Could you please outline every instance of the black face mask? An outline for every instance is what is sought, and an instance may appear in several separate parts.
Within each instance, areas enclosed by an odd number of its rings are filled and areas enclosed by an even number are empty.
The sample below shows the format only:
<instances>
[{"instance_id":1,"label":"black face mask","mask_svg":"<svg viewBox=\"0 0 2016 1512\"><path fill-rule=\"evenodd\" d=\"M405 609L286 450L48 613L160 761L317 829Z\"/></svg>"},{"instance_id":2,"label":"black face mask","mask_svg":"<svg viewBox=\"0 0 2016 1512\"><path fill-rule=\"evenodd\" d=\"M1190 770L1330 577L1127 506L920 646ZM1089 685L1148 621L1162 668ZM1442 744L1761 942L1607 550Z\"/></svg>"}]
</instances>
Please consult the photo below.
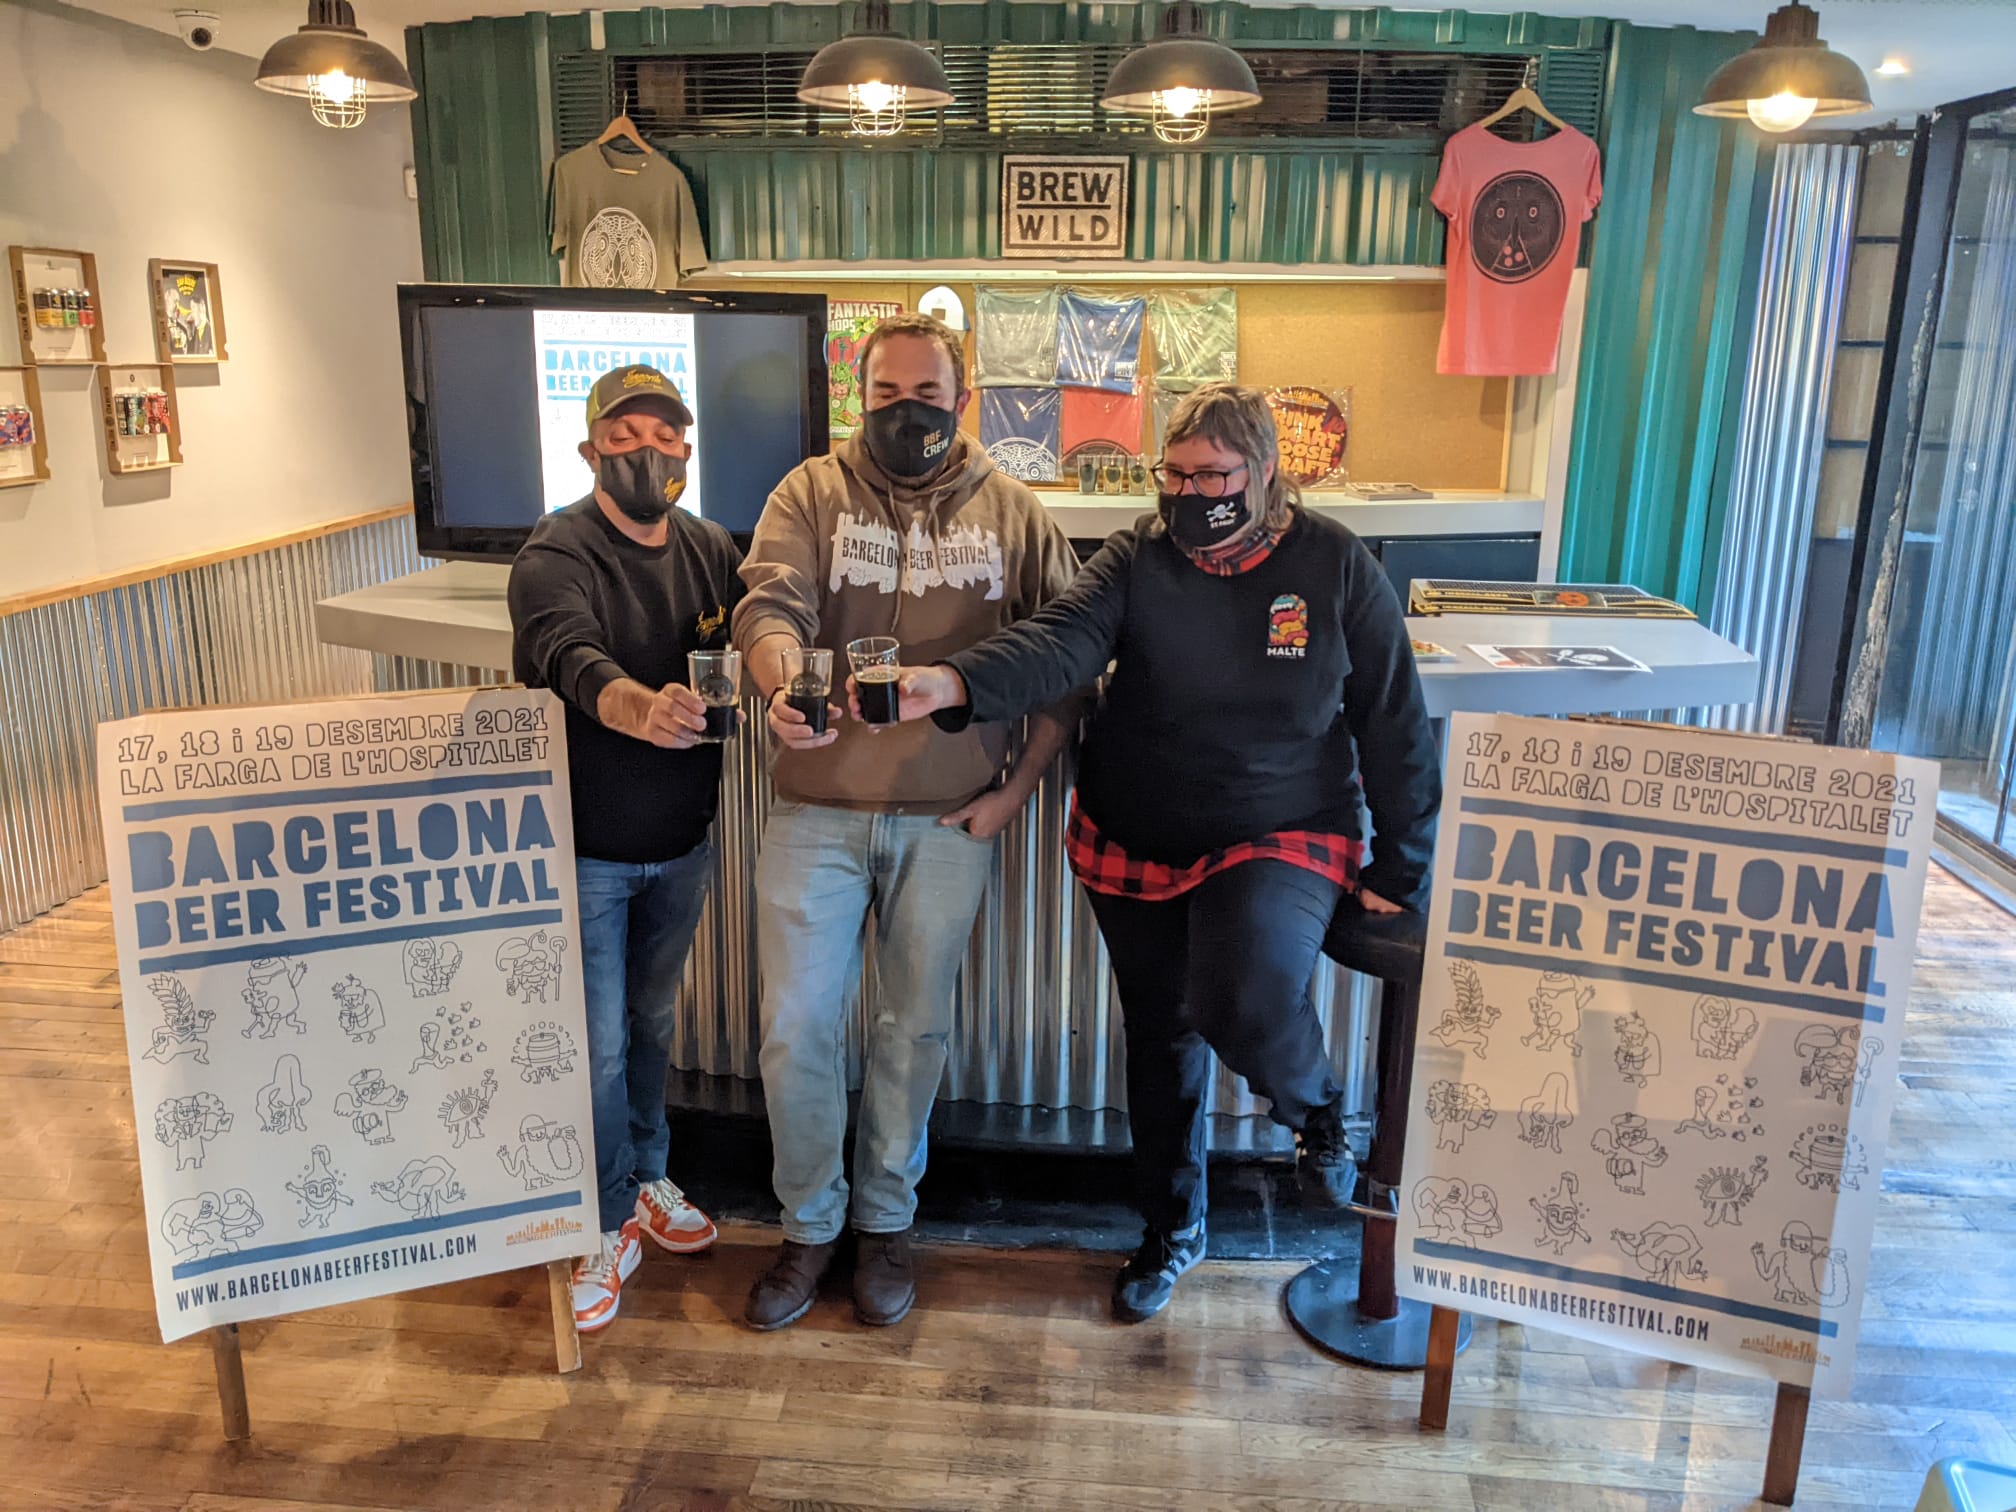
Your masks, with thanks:
<instances>
[{"instance_id":1,"label":"black face mask","mask_svg":"<svg viewBox=\"0 0 2016 1512\"><path fill-rule=\"evenodd\" d=\"M596 470L599 486L626 516L641 525L651 525L666 516L686 487L686 459L666 454L654 447L644 446L632 452L601 456Z\"/></svg>"},{"instance_id":2,"label":"black face mask","mask_svg":"<svg viewBox=\"0 0 2016 1512\"><path fill-rule=\"evenodd\" d=\"M1204 551L1221 545L1245 528L1252 518L1245 490L1213 498L1191 493L1159 495L1158 510L1171 538L1178 546L1190 551Z\"/></svg>"},{"instance_id":3,"label":"black face mask","mask_svg":"<svg viewBox=\"0 0 2016 1512\"><path fill-rule=\"evenodd\" d=\"M869 455L891 478L916 479L927 477L938 471L950 454L957 423L956 412L906 398L864 413L863 434Z\"/></svg>"}]
</instances>

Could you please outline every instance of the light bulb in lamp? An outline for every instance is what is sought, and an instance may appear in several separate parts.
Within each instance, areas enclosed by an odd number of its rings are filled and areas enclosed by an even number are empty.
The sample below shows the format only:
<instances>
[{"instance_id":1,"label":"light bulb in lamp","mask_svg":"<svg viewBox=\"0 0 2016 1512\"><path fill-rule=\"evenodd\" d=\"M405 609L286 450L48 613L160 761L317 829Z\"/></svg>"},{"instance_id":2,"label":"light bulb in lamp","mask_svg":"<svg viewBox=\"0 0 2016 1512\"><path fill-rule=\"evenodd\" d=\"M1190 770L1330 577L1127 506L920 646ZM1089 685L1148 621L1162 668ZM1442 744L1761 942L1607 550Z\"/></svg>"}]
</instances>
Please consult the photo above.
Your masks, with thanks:
<instances>
[{"instance_id":1,"label":"light bulb in lamp","mask_svg":"<svg viewBox=\"0 0 2016 1512\"><path fill-rule=\"evenodd\" d=\"M1817 100L1795 94L1787 89L1766 97L1746 101L1746 113L1753 124L1765 131L1779 133L1795 130L1807 123L1815 113Z\"/></svg>"},{"instance_id":2,"label":"light bulb in lamp","mask_svg":"<svg viewBox=\"0 0 2016 1512\"><path fill-rule=\"evenodd\" d=\"M850 123L853 134L876 137L894 135L902 129L906 121L907 88L903 85L872 80L848 86Z\"/></svg>"},{"instance_id":3,"label":"light bulb in lamp","mask_svg":"<svg viewBox=\"0 0 2016 1512\"><path fill-rule=\"evenodd\" d=\"M1207 89L1180 86L1155 91L1151 122L1154 133L1159 140L1174 144L1192 143L1202 139L1208 130L1211 92Z\"/></svg>"},{"instance_id":4,"label":"light bulb in lamp","mask_svg":"<svg viewBox=\"0 0 2016 1512\"><path fill-rule=\"evenodd\" d=\"M341 69L333 69L313 77L309 95L311 112L317 121L326 126L341 129L357 126L365 118L367 93L363 82L350 76Z\"/></svg>"}]
</instances>

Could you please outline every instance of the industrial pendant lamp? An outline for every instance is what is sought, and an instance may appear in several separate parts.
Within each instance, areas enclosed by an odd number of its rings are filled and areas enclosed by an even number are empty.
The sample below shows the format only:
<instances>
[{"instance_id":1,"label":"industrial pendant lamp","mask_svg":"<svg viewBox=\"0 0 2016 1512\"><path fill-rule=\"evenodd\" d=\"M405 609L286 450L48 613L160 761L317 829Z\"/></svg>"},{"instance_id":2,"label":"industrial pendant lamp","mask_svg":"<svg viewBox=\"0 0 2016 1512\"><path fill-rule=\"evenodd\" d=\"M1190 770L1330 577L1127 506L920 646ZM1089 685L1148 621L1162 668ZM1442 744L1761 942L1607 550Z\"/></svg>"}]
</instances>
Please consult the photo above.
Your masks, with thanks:
<instances>
[{"instance_id":1,"label":"industrial pendant lamp","mask_svg":"<svg viewBox=\"0 0 2016 1512\"><path fill-rule=\"evenodd\" d=\"M1211 115L1258 105L1262 98L1250 66L1238 52L1204 35L1204 11L1191 0L1181 0L1164 11L1161 37L1130 52L1112 70L1100 105L1111 112L1148 116L1157 139L1176 145L1193 143L1205 137Z\"/></svg>"},{"instance_id":2,"label":"industrial pendant lamp","mask_svg":"<svg viewBox=\"0 0 2016 1512\"><path fill-rule=\"evenodd\" d=\"M1851 60L1827 48L1818 35L1818 15L1812 8L1795 0L1771 14L1762 40L1718 69L1708 81L1694 113L1723 118L1747 117L1760 128L1774 133L1795 130L1812 118L1851 114L1871 109L1870 91L1861 69Z\"/></svg>"},{"instance_id":3,"label":"industrial pendant lamp","mask_svg":"<svg viewBox=\"0 0 2016 1512\"><path fill-rule=\"evenodd\" d=\"M307 98L315 120L332 128L351 128L363 122L368 102L405 102L418 96L406 68L390 50L371 40L357 25L350 0L309 0L308 22L293 35L274 44L262 58L255 82L259 88L283 95Z\"/></svg>"},{"instance_id":4,"label":"industrial pendant lamp","mask_svg":"<svg viewBox=\"0 0 2016 1512\"><path fill-rule=\"evenodd\" d=\"M796 92L799 101L827 110L848 112L853 134L874 137L892 136L904 128L909 110L936 110L953 103L954 97L941 63L931 51L893 32L887 0L865 0L860 11L858 30L824 47L809 61Z\"/></svg>"}]
</instances>

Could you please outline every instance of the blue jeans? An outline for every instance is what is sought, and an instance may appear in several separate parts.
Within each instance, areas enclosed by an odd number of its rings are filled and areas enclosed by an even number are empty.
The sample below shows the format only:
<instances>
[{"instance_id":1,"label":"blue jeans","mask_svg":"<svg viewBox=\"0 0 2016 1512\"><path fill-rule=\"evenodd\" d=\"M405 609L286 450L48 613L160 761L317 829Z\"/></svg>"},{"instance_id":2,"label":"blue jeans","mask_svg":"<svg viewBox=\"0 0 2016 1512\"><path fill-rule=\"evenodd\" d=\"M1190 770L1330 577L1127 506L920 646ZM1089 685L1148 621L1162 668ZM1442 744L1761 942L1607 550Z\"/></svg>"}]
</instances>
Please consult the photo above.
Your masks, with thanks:
<instances>
[{"instance_id":1,"label":"blue jeans","mask_svg":"<svg viewBox=\"0 0 2016 1512\"><path fill-rule=\"evenodd\" d=\"M848 1113L845 1018L851 987L861 977L865 916L875 912L879 997L869 1013L852 1197L852 1227L861 1232L890 1233L908 1229L915 1214L915 1188L925 1169L928 1117L943 1075L952 1016L952 994L992 863L993 846L927 816L851 810L778 800L772 807L757 868L757 928L763 980L761 1069L774 1148L774 1180L785 1236L803 1243L831 1242L848 1222L850 1192L841 1157Z\"/></svg>"},{"instance_id":2,"label":"blue jeans","mask_svg":"<svg viewBox=\"0 0 2016 1512\"><path fill-rule=\"evenodd\" d=\"M616 1231L633 1214L641 1184L666 1177L670 1138L665 1099L679 985L713 870L712 846L705 842L684 856L662 863L634 864L577 858L577 887L601 1231Z\"/></svg>"}]
</instances>

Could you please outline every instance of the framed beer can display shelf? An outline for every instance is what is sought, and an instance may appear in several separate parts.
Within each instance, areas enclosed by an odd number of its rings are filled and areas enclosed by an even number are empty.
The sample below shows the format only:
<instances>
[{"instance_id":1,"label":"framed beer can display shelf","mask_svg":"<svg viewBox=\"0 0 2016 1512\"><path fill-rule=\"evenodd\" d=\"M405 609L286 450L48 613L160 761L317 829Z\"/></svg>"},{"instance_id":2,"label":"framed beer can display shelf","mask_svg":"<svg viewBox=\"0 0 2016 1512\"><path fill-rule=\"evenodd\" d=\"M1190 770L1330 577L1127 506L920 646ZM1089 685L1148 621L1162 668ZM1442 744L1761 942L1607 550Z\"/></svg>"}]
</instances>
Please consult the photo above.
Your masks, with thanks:
<instances>
[{"instance_id":1,"label":"framed beer can display shelf","mask_svg":"<svg viewBox=\"0 0 2016 1512\"><path fill-rule=\"evenodd\" d=\"M215 264L180 260L154 259L149 262L149 288L154 307L158 358L164 363L214 363L228 360L219 272Z\"/></svg>"},{"instance_id":2,"label":"framed beer can display shelf","mask_svg":"<svg viewBox=\"0 0 2016 1512\"><path fill-rule=\"evenodd\" d=\"M183 460L180 442L179 410L172 364L145 364L129 366L106 366L99 370L108 468L115 475L144 472L180 465Z\"/></svg>"},{"instance_id":3,"label":"framed beer can display shelf","mask_svg":"<svg viewBox=\"0 0 2016 1512\"><path fill-rule=\"evenodd\" d=\"M101 297L95 258L91 253L12 245L8 253L24 364L45 366L68 365L87 366L105 363Z\"/></svg>"},{"instance_id":4,"label":"framed beer can display shelf","mask_svg":"<svg viewBox=\"0 0 2016 1512\"><path fill-rule=\"evenodd\" d=\"M32 367L0 367L0 489L47 481L50 477L38 376Z\"/></svg>"}]
</instances>

